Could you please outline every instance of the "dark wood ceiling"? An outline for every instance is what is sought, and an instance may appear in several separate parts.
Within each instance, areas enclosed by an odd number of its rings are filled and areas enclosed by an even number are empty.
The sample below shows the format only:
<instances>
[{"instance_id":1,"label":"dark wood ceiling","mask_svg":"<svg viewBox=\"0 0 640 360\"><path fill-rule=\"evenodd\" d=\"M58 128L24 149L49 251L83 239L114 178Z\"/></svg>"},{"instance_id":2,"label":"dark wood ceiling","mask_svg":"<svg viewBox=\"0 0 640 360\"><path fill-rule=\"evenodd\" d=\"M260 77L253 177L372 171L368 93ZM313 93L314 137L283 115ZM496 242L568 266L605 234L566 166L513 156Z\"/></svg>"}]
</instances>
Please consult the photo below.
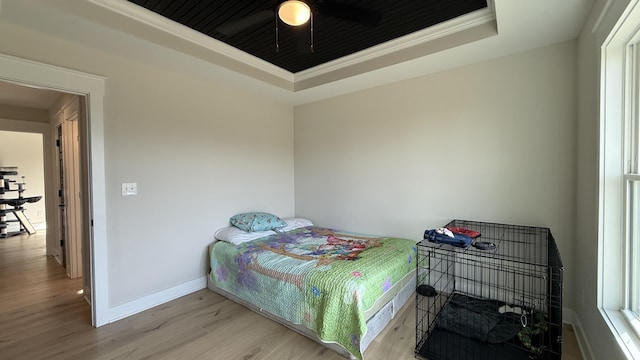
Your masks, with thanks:
<instances>
[{"instance_id":1,"label":"dark wood ceiling","mask_svg":"<svg viewBox=\"0 0 640 360\"><path fill-rule=\"evenodd\" d=\"M277 43L280 50L276 51L276 24L275 9L281 1L239 0L128 0L131 2L275 65L294 73L334 60L477 10L487 7L487 0L404 0L400 1L328 0L307 1L313 11L313 53L311 49L311 32L310 23L295 28L278 21Z\"/></svg>"}]
</instances>

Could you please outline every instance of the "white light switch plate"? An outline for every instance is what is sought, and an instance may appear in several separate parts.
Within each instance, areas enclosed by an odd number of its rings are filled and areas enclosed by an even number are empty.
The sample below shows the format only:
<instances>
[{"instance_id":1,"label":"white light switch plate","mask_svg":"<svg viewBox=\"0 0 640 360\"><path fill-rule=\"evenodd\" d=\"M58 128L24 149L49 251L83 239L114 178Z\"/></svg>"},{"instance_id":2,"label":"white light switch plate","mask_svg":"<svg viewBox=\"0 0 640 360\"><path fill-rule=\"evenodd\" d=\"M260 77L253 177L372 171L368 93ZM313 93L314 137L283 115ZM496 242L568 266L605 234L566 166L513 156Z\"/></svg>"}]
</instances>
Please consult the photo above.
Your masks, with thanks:
<instances>
[{"instance_id":1,"label":"white light switch plate","mask_svg":"<svg viewBox=\"0 0 640 360\"><path fill-rule=\"evenodd\" d=\"M137 183L122 183L122 196L130 196L137 195Z\"/></svg>"}]
</instances>

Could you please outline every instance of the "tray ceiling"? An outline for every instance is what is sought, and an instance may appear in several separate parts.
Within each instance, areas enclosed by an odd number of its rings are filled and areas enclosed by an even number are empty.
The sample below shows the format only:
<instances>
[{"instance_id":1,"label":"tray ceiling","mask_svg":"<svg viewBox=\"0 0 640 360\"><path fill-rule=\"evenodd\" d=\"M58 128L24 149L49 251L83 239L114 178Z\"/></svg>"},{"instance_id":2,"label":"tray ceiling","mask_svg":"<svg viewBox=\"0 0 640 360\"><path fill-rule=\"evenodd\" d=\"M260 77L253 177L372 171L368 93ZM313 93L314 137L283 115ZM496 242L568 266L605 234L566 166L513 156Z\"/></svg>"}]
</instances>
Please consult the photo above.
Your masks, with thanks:
<instances>
[{"instance_id":1,"label":"tray ceiling","mask_svg":"<svg viewBox=\"0 0 640 360\"><path fill-rule=\"evenodd\" d=\"M313 11L313 36L312 38L310 22L300 27L293 27L276 20L275 11L280 1L228 0L128 0L132 3L272 64L291 73L295 73L309 69L444 22L487 7L487 0L418 0L396 1L338 0L320 0L308 2ZM313 52L310 45L313 38ZM279 29L276 34L276 22Z\"/></svg>"},{"instance_id":2,"label":"tray ceiling","mask_svg":"<svg viewBox=\"0 0 640 360\"><path fill-rule=\"evenodd\" d=\"M518 0L486 0L487 6L366 48L297 72L292 72L203 32L198 31L128 0L62 0L58 1L34 0L30 1L2 1L0 20L5 26L22 28L67 40L86 47L168 70L259 93L286 103L297 105L450 69L575 39L579 36L591 8L594 4L593 0L536 1ZM177 14L189 14L200 19L207 18L203 9L210 4L237 3L243 10L250 2L213 0L174 0L164 10ZM356 7L396 6L399 10L406 4L435 4L432 0L378 3L350 0L324 0ZM267 34L266 47L270 54L275 54L275 32L268 19L266 24L255 24L249 32L254 34L264 27ZM320 39L320 15L316 15L315 52L302 55L320 57L327 46ZM256 11L264 13L277 3L255 0ZM281 33L279 57L283 55L288 45ZM346 27L349 20L326 15ZM382 26L388 16L384 11L377 26ZM158 1L148 0L143 5L158 5ZM210 24L214 31L221 26Z\"/></svg>"}]
</instances>

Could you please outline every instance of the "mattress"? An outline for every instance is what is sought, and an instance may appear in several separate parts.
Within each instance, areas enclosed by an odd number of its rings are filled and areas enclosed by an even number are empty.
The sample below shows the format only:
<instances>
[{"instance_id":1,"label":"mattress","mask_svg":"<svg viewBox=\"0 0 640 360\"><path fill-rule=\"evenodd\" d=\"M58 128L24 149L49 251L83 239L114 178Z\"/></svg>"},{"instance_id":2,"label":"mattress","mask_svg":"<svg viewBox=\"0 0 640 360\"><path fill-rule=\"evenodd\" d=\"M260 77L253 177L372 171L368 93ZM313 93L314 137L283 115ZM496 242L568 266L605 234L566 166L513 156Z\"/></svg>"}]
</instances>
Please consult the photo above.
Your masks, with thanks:
<instances>
[{"instance_id":1,"label":"mattress","mask_svg":"<svg viewBox=\"0 0 640 360\"><path fill-rule=\"evenodd\" d=\"M405 239L374 237L311 226L273 235L236 245L221 241L211 244L209 253L211 265L209 288L326 345L346 356L358 359L362 359L362 352L412 294L415 287L415 241Z\"/></svg>"}]
</instances>

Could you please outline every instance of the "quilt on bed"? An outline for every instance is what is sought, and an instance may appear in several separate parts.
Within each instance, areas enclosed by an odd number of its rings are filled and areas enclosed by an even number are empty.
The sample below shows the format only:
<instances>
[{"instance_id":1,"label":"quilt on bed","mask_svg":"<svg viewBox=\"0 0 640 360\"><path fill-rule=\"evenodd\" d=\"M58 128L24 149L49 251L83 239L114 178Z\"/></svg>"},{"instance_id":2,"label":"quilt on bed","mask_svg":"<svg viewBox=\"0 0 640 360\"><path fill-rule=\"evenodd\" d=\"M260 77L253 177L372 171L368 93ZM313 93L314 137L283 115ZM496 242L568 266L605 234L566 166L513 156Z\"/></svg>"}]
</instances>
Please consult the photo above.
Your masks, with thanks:
<instances>
[{"instance_id":1,"label":"quilt on bed","mask_svg":"<svg viewBox=\"0 0 640 360\"><path fill-rule=\"evenodd\" d=\"M375 301L408 273L415 269L416 243L407 239L371 237L312 226L273 235L236 245L219 240L211 249L211 281L217 286L255 305L289 321L313 329L323 341L339 343L357 358L362 359L359 343L366 330L365 311L374 305Z\"/></svg>"}]
</instances>

